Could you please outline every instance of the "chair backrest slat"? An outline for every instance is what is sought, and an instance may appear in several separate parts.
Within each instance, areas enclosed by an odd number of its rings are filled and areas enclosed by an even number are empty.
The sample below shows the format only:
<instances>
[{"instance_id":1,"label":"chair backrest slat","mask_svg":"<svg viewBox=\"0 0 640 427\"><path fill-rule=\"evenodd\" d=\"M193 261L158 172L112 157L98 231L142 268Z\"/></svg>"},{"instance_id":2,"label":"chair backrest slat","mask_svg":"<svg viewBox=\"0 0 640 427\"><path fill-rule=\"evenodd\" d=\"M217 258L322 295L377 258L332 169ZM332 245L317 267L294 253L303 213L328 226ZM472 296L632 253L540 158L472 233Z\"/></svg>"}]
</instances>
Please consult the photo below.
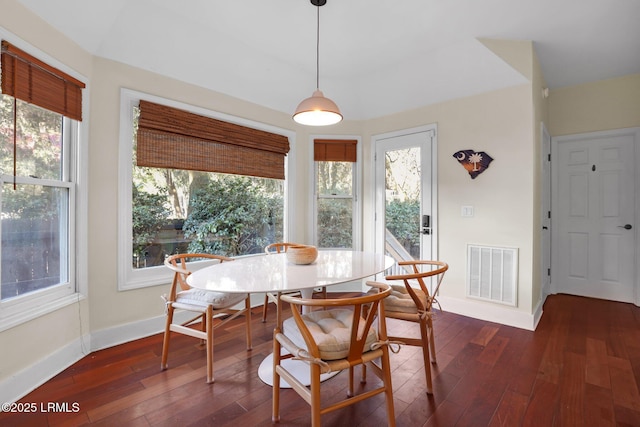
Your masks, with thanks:
<instances>
[{"instance_id":1,"label":"chair backrest slat","mask_svg":"<svg viewBox=\"0 0 640 427\"><path fill-rule=\"evenodd\" d=\"M187 278L191 273L187 265L188 260L204 259L207 260L218 260L220 263L234 260L231 258L219 255L202 253L183 253L181 254L175 254L165 258L164 265L174 272L170 297L173 301L178 290L177 288L179 284L181 290L187 290L191 288L186 281Z\"/></svg>"},{"instance_id":2,"label":"chair backrest slat","mask_svg":"<svg viewBox=\"0 0 640 427\"><path fill-rule=\"evenodd\" d=\"M410 266L413 273L389 275L384 278L387 280L399 280L403 281L408 292L420 310L430 311L434 298L437 294L445 273L448 269L448 264L442 261L426 260L414 260L412 261L404 261L398 262L398 266ZM420 299L413 290L409 282L415 280L427 297L427 306L423 307ZM433 290L433 292L429 292L429 290L425 283L424 279L436 276L436 285ZM421 266L431 266L430 270L421 271Z\"/></svg>"}]
</instances>

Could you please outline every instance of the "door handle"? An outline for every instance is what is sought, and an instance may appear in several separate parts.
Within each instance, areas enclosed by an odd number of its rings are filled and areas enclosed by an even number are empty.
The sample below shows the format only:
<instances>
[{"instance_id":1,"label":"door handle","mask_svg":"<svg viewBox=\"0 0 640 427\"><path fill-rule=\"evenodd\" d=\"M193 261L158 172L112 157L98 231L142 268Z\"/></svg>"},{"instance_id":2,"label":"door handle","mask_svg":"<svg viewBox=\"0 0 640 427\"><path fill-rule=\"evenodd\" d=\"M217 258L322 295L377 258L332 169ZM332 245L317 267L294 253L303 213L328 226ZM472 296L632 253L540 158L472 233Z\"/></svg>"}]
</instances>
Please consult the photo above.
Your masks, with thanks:
<instances>
[{"instance_id":1,"label":"door handle","mask_svg":"<svg viewBox=\"0 0 640 427\"><path fill-rule=\"evenodd\" d=\"M422 226L421 233L427 235L431 234L430 233L430 215L423 215L422 218Z\"/></svg>"},{"instance_id":2,"label":"door handle","mask_svg":"<svg viewBox=\"0 0 640 427\"><path fill-rule=\"evenodd\" d=\"M632 229L632 225L631 224L627 224L623 226L618 226L618 228L623 228L627 230L628 230Z\"/></svg>"}]
</instances>

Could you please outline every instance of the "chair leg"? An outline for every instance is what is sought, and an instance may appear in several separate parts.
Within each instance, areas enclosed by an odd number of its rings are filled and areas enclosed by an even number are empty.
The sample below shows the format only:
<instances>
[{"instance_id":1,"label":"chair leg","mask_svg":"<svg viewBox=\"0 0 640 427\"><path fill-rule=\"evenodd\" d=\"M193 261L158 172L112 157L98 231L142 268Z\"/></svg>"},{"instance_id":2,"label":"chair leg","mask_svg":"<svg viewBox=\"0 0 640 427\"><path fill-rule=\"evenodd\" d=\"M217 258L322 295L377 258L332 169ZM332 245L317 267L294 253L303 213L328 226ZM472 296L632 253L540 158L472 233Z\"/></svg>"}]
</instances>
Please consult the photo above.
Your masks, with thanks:
<instances>
[{"instance_id":1,"label":"chair leg","mask_svg":"<svg viewBox=\"0 0 640 427\"><path fill-rule=\"evenodd\" d=\"M280 365L281 353L281 347L279 341L275 337L276 333L279 332L277 329L274 331L273 346L273 375L272 398L272 422L276 423L280 421L279 408L280 386L280 376L277 372L276 367Z\"/></svg>"},{"instance_id":2,"label":"chair leg","mask_svg":"<svg viewBox=\"0 0 640 427\"><path fill-rule=\"evenodd\" d=\"M428 332L426 322L422 321L420 323L420 330L422 342L422 349L426 382L427 394L433 394L432 385L432 379L431 366L429 352L429 343Z\"/></svg>"},{"instance_id":3,"label":"chair leg","mask_svg":"<svg viewBox=\"0 0 640 427\"><path fill-rule=\"evenodd\" d=\"M168 356L169 347L171 330L170 329L173 320L174 308L169 303L167 309L165 330L163 340L163 346L161 360L161 370L166 370L168 366L167 362Z\"/></svg>"},{"instance_id":4,"label":"chair leg","mask_svg":"<svg viewBox=\"0 0 640 427\"><path fill-rule=\"evenodd\" d=\"M395 418L393 398L393 391L391 379L391 375L389 353L388 348L383 350L383 354L381 360L383 380L385 387L385 395L386 405L388 420L388 427L395 427Z\"/></svg>"},{"instance_id":5,"label":"chair leg","mask_svg":"<svg viewBox=\"0 0 640 427\"><path fill-rule=\"evenodd\" d=\"M429 347L430 351L431 363L434 364L436 363L436 354L435 347L434 332L432 319L428 319L427 326L428 331L429 335Z\"/></svg>"},{"instance_id":6,"label":"chair leg","mask_svg":"<svg viewBox=\"0 0 640 427\"><path fill-rule=\"evenodd\" d=\"M207 360L207 383L214 383L213 368L213 346L214 342L213 337L213 311L212 306L209 305L207 308L205 321L206 325L206 332L207 340L206 338Z\"/></svg>"},{"instance_id":7,"label":"chair leg","mask_svg":"<svg viewBox=\"0 0 640 427\"><path fill-rule=\"evenodd\" d=\"M365 384L366 382L367 371L367 367L366 364L362 364L361 373L361 384Z\"/></svg>"},{"instance_id":8,"label":"chair leg","mask_svg":"<svg viewBox=\"0 0 640 427\"><path fill-rule=\"evenodd\" d=\"M205 336L207 333L207 323L205 317L206 313L203 313L200 318L200 326L201 330ZM207 340L205 339L201 339L200 341L200 345L202 346L206 346L207 344Z\"/></svg>"},{"instance_id":9,"label":"chair leg","mask_svg":"<svg viewBox=\"0 0 640 427\"><path fill-rule=\"evenodd\" d=\"M350 366L348 370L349 370L348 375L348 384L347 397L353 397L354 395L354 370L353 366Z\"/></svg>"},{"instance_id":10,"label":"chair leg","mask_svg":"<svg viewBox=\"0 0 640 427\"><path fill-rule=\"evenodd\" d=\"M250 296L248 296L245 300L245 309L246 331L246 336L247 350L251 350L252 348L251 325L251 315L252 315L251 311Z\"/></svg>"},{"instance_id":11,"label":"chair leg","mask_svg":"<svg viewBox=\"0 0 640 427\"><path fill-rule=\"evenodd\" d=\"M311 427L321 427L321 415L320 374L320 368L318 364L312 363L310 365L311 373L311 382L310 386L311 396Z\"/></svg>"},{"instance_id":12,"label":"chair leg","mask_svg":"<svg viewBox=\"0 0 640 427\"><path fill-rule=\"evenodd\" d=\"M269 301L268 295L266 294L265 294L263 307L262 322L262 323L266 323L267 312Z\"/></svg>"}]
</instances>

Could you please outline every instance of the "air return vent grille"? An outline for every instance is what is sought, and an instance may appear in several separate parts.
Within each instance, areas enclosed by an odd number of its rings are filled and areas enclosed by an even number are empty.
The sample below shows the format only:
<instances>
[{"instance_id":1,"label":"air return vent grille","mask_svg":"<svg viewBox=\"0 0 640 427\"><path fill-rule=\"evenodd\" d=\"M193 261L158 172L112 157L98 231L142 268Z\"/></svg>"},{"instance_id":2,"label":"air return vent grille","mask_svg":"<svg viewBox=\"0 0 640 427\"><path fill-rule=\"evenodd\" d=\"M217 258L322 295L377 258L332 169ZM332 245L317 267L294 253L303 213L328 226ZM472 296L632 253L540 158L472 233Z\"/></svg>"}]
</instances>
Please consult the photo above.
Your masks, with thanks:
<instances>
[{"instance_id":1,"label":"air return vent grille","mask_svg":"<svg viewBox=\"0 0 640 427\"><path fill-rule=\"evenodd\" d=\"M513 306L517 306L517 266L518 250L514 248L507 248L473 245L468 245L467 268L468 275L467 280L467 296Z\"/></svg>"}]
</instances>

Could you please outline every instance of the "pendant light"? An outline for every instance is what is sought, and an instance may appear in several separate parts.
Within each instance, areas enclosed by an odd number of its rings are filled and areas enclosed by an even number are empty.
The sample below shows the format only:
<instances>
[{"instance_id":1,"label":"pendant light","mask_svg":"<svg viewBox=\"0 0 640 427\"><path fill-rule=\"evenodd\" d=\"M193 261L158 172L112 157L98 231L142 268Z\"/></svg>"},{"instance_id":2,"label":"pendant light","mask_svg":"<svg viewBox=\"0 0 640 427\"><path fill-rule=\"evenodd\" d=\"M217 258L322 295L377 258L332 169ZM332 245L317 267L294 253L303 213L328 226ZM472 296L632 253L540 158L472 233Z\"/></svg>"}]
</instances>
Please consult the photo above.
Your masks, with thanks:
<instances>
[{"instance_id":1,"label":"pendant light","mask_svg":"<svg viewBox=\"0 0 640 427\"><path fill-rule=\"evenodd\" d=\"M311 97L303 100L296 109L293 118L296 122L304 125L315 126L320 126L331 125L340 122L343 118L336 104L330 99L325 97L319 88L319 24L320 26L319 12L320 6L326 5L326 0L310 0L313 5L317 7L317 32L316 55L316 88Z\"/></svg>"}]
</instances>

